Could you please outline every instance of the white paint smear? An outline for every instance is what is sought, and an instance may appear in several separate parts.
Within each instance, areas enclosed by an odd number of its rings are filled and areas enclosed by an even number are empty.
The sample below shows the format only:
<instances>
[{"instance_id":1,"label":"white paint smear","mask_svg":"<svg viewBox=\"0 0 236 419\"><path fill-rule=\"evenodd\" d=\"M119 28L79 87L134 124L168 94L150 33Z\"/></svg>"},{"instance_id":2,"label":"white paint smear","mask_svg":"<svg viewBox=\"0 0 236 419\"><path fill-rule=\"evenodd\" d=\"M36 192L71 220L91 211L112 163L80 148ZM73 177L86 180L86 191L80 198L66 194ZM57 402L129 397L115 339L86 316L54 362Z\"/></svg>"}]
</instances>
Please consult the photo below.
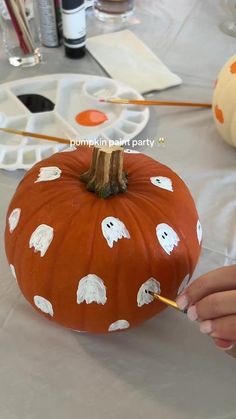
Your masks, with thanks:
<instances>
[{"instance_id":1,"label":"white paint smear","mask_svg":"<svg viewBox=\"0 0 236 419\"><path fill-rule=\"evenodd\" d=\"M41 167L39 171L38 178L35 182L35 183L47 181L52 181L57 179L60 178L62 171L57 167Z\"/></svg>"},{"instance_id":2,"label":"white paint smear","mask_svg":"<svg viewBox=\"0 0 236 419\"><path fill-rule=\"evenodd\" d=\"M15 279L17 279L15 269L13 265L11 263L9 266L12 274Z\"/></svg>"},{"instance_id":3,"label":"white paint smear","mask_svg":"<svg viewBox=\"0 0 236 419\"><path fill-rule=\"evenodd\" d=\"M9 230L11 234L12 233L18 225L21 213L21 209L19 208L15 208L11 213L8 219L9 226Z\"/></svg>"},{"instance_id":4,"label":"white paint smear","mask_svg":"<svg viewBox=\"0 0 236 419\"><path fill-rule=\"evenodd\" d=\"M187 274L180 285L180 286L178 290L177 295L181 294L187 286L190 280L190 276L191 275Z\"/></svg>"},{"instance_id":5,"label":"white paint smear","mask_svg":"<svg viewBox=\"0 0 236 419\"><path fill-rule=\"evenodd\" d=\"M101 224L102 230L103 235L106 240L109 247L112 248L114 243L123 238L125 238L130 239L130 235L126 227L122 221L117 218L110 216L111 217L106 217L102 222Z\"/></svg>"},{"instance_id":6,"label":"white paint smear","mask_svg":"<svg viewBox=\"0 0 236 419\"><path fill-rule=\"evenodd\" d=\"M110 332L118 330L126 329L130 327L130 325L128 321L126 320L119 320L115 322L110 325L108 331Z\"/></svg>"},{"instance_id":7,"label":"white paint smear","mask_svg":"<svg viewBox=\"0 0 236 419\"><path fill-rule=\"evenodd\" d=\"M202 228L200 221L198 219L196 228L197 230L197 236L199 244L201 244L202 238L202 233L203 235Z\"/></svg>"},{"instance_id":8,"label":"white paint smear","mask_svg":"<svg viewBox=\"0 0 236 419\"><path fill-rule=\"evenodd\" d=\"M95 303L104 305L105 304L107 300L106 293L106 288L102 279L97 276L98 275L92 274L88 274L88 275L82 278L79 282L77 292L77 303L80 304L84 302L84 301L88 304L95 302Z\"/></svg>"},{"instance_id":9,"label":"white paint smear","mask_svg":"<svg viewBox=\"0 0 236 419\"><path fill-rule=\"evenodd\" d=\"M77 149L77 147L75 146L71 146L69 147L64 149L60 152L70 152L78 150Z\"/></svg>"},{"instance_id":10,"label":"white paint smear","mask_svg":"<svg viewBox=\"0 0 236 419\"><path fill-rule=\"evenodd\" d=\"M46 299L45 298L41 296L35 295L34 298L34 303L38 309L47 314L48 314L53 317L53 308L51 302Z\"/></svg>"},{"instance_id":11,"label":"white paint smear","mask_svg":"<svg viewBox=\"0 0 236 419\"><path fill-rule=\"evenodd\" d=\"M34 248L35 253L36 252L40 252L40 256L43 257L47 251L53 239L53 228L47 225L43 224L40 224L32 234L30 238L29 245L30 248Z\"/></svg>"}]
</instances>

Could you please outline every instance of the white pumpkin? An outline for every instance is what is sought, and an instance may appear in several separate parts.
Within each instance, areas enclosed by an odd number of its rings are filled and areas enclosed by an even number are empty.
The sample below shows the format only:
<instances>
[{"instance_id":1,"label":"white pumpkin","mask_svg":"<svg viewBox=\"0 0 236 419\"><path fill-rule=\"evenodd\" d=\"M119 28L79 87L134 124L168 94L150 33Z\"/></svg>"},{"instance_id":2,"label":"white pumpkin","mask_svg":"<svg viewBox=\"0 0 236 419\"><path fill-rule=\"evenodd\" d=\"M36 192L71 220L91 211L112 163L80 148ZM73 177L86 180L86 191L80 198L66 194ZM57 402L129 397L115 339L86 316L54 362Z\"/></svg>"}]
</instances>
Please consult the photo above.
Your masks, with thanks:
<instances>
[{"instance_id":1,"label":"white pumpkin","mask_svg":"<svg viewBox=\"0 0 236 419\"><path fill-rule=\"evenodd\" d=\"M236 55L235 55L229 59L220 72L217 79L213 97L212 106L215 123L218 130L222 138L228 143L235 147L236 147Z\"/></svg>"}]
</instances>

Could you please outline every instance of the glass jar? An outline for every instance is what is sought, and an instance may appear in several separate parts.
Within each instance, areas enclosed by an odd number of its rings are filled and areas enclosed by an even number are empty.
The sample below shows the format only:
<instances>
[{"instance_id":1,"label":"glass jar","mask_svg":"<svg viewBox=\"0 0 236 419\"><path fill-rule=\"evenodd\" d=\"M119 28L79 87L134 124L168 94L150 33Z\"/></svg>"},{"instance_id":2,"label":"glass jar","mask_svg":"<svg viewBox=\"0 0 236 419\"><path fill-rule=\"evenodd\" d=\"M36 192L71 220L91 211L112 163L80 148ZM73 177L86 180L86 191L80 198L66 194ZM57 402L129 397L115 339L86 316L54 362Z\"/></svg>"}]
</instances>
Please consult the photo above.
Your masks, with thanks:
<instances>
[{"instance_id":1,"label":"glass jar","mask_svg":"<svg viewBox=\"0 0 236 419\"><path fill-rule=\"evenodd\" d=\"M26 67L33 66L41 62L42 58L40 50L41 40L38 20L34 5L32 0L28 0L24 2L24 0L10 1L0 0L0 22L5 50L11 65L18 67L19 66Z\"/></svg>"},{"instance_id":2,"label":"glass jar","mask_svg":"<svg viewBox=\"0 0 236 419\"><path fill-rule=\"evenodd\" d=\"M134 9L134 0L95 0L94 3L94 9L95 15L99 20L104 21L114 22L118 21L119 22L123 22L127 20L133 13Z\"/></svg>"}]
</instances>

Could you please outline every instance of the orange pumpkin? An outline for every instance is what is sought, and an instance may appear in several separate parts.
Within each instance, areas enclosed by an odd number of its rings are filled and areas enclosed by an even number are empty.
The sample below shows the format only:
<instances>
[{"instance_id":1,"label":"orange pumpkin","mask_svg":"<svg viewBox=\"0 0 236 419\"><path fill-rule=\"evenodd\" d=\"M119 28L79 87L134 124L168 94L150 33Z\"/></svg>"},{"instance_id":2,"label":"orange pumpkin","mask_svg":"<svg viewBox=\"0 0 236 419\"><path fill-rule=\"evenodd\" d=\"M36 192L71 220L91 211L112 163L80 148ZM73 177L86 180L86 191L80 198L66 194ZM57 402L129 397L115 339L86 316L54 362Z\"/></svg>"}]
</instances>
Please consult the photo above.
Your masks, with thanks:
<instances>
[{"instance_id":1,"label":"orange pumpkin","mask_svg":"<svg viewBox=\"0 0 236 419\"><path fill-rule=\"evenodd\" d=\"M99 333L125 329L139 324L155 315L166 307L162 303L155 301L148 291L161 292L164 296L175 299L179 288L187 283L192 274L199 256L201 239L201 228L194 202L186 185L172 170L147 156L140 153L123 153L123 148L98 148L80 147L76 150L66 153L58 153L35 165L25 176L18 187L8 209L5 236L6 253L12 272L17 279L20 288L26 299L44 316L62 325L75 330Z\"/></svg>"}]
</instances>

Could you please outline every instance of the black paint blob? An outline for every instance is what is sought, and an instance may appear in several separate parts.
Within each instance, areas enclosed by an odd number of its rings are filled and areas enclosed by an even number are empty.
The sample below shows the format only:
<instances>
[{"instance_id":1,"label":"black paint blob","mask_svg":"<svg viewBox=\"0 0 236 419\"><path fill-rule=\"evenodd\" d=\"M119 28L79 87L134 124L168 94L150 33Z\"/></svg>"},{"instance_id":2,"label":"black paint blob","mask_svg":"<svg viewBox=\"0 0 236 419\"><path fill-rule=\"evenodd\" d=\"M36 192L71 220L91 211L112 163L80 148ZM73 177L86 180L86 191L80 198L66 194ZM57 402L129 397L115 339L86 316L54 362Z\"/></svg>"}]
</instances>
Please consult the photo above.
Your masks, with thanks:
<instances>
[{"instance_id":1,"label":"black paint blob","mask_svg":"<svg viewBox=\"0 0 236 419\"><path fill-rule=\"evenodd\" d=\"M18 98L30 112L35 113L45 112L52 111L54 110L55 104L49 99L41 95L37 94L22 94L24 95L19 95L17 96Z\"/></svg>"}]
</instances>

